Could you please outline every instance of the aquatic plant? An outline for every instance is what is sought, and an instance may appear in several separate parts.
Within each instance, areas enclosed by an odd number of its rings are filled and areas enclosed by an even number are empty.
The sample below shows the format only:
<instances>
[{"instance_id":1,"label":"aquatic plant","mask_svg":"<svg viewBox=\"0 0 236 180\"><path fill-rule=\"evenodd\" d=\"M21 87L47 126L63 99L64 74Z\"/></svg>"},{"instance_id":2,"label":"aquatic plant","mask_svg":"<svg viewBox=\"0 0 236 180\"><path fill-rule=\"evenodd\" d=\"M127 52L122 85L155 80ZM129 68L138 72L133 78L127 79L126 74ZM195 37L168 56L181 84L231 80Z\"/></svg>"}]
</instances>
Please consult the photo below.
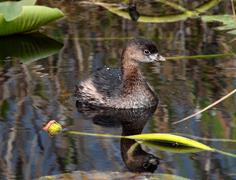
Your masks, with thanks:
<instances>
[{"instance_id":1,"label":"aquatic plant","mask_svg":"<svg viewBox=\"0 0 236 180\"><path fill-rule=\"evenodd\" d=\"M202 19L203 21L208 22L219 22L223 24L224 25L219 26L215 29L220 30L221 30L225 31L230 34L236 35L236 14L234 6L234 2L235 1L231 0L231 6L233 15L227 15L229 14L221 15L217 15L203 16Z\"/></svg>"},{"instance_id":2,"label":"aquatic plant","mask_svg":"<svg viewBox=\"0 0 236 180\"><path fill-rule=\"evenodd\" d=\"M35 4L35 0L24 0L20 1L15 1L0 2L0 36L2 36L20 33L24 33L36 30L37 29L42 26L60 18L64 16L64 15L59 9L55 8L51 8L43 6L33 5Z\"/></svg>"},{"instance_id":3,"label":"aquatic plant","mask_svg":"<svg viewBox=\"0 0 236 180\"><path fill-rule=\"evenodd\" d=\"M213 107L227 98L231 96L236 93L236 89L233 90L226 95L214 102L201 110L182 119L178 121L171 123L173 124L177 124L185 121L202 113Z\"/></svg>"},{"instance_id":4,"label":"aquatic plant","mask_svg":"<svg viewBox=\"0 0 236 180\"><path fill-rule=\"evenodd\" d=\"M215 28L218 30L220 30L225 31L230 34L236 35L236 28L235 19L233 15L229 15L225 14L227 15L214 15L206 16L202 16L202 20L206 22L219 22L223 24Z\"/></svg>"},{"instance_id":5,"label":"aquatic plant","mask_svg":"<svg viewBox=\"0 0 236 180\"><path fill-rule=\"evenodd\" d=\"M154 1L159 2L166 5L175 10L179 11L179 13L171 15L166 15L156 16L158 15L149 16L140 14L139 18L137 20L138 22L149 23L166 23L175 22L183 20L185 20L192 17L197 17L201 14L214 7L219 3L222 1L220 0L211 0L204 3L200 5L193 10L189 10L173 2L164 0L156 0ZM99 0L95 1L82 1L81 3L85 4L89 4L99 6L104 8L110 12L119 16L126 19L132 19L128 11L128 8L122 7L122 5L118 3L106 3Z\"/></svg>"},{"instance_id":6,"label":"aquatic plant","mask_svg":"<svg viewBox=\"0 0 236 180\"><path fill-rule=\"evenodd\" d=\"M88 133L76 131L65 131L66 134L71 135L81 135L90 136L101 137L118 138L122 138L136 140L137 142L138 143L143 144L151 148L155 148L169 152L180 153L191 153L201 151L205 151L216 152L232 157L236 158L236 155L216 149L204 144L192 139L185 137L169 133L159 133L139 134L135 135L123 136L107 134L98 134ZM131 149L135 150L136 144L135 144L133 145L132 145Z\"/></svg>"},{"instance_id":7,"label":"aquatic plant","mask_svg":"<svg viewBox=\"0 0 236 180\"><path fill-rule=\"evenodd\" d=\"M98 134L88 133L76 131L65 131L66 134L73 135L83 135L90 136L103 137L118 138L122 138L136 140L138 144L139 143L144 144L148 146L155 147L160 147L165 150L170 150L176 152L192 152L204 150L209 151L216 151L215 149L208 146L192 139L177 135L168 133L159 133L139 134L126 136L122 136L109 134ZM52 136L56 135L62 132L62 127L58 122L54 120L50 120L49 122L44 125L43 130L45 131ZM133 147L135 148L136 146L134 143ZM186 151L182 151L186 149L188 150Z\"/></svg>"}]
</instances>

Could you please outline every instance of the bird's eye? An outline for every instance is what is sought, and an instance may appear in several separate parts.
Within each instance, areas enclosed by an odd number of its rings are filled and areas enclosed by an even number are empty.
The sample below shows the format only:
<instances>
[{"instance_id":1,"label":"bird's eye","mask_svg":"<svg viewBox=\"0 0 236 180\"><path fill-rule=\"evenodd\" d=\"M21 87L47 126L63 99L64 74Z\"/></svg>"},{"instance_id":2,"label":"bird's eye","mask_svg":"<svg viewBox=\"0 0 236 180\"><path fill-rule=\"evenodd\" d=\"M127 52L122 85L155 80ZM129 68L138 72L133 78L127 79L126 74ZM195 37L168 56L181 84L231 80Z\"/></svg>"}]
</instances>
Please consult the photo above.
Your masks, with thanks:
<instances>
[{"instance_id":1,"label":"bird's eye","mask_svg":"<svg viewBox=\"0 0 236 180\"><path fill-rule=\"evenodd\" d=\"M144 54L149 55L150 53L150 51L146 49L145 51L144 49Z\"/></svg>"},{"instance_id":2,"label":"bird's eye","mask_svg":"<svg viewBox=\"0 0 236 180\"><path fill-rule=\"evenodd\" d=\"M149 166L149 164L148 163L144 163L143 166L146 170Z\"/></svg>"}]
</instances>

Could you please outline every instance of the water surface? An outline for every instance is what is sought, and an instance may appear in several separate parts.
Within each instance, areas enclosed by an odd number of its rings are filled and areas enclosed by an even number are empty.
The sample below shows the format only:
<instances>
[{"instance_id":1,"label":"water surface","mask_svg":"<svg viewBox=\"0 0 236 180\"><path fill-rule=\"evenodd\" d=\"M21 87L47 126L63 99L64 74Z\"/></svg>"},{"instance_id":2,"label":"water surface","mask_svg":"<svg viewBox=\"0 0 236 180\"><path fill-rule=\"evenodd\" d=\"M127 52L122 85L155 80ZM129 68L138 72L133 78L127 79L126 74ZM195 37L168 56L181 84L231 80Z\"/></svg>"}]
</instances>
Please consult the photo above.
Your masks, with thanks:
<instances>
[{"instance_id":1,"label":"water surface","mask_svg":"<svg viewBox=\"0 0 236 180\"><path fill-rule=\"evenodd\" d=\"M80 171L89 174L93 171L110 175L109 178L113 178L113 172L129 172L131 168L139 163L128 164L124 156L128 146L134 142L124 142L119 139L79 136L59 135L55 137L51 137L41 130L43 123L50 119L55 119L69 129L93 133L108 133L118 135L126 133L180 133L207 138L213 138L236 139L236 96L233 96L206 112L185 122L174 125L172 123L185 117L205 107L234 89L236 84L236 60L232 55L218 58L169 60L164 63L144 65L143 71L147 79L154 88L160 99L159 107L153 112L126 113L118 112L92 112L82 113L78 112L72 95L76 84L100 67L107 66L118 67L122 49L128 39L139 36L153 40L159 48L161 54L166 57L211 54L223 54L233 52L235 42L232 36L214 30L215 24L207 24L196 18L169 23L140 23L128 20L114 14L99 6L80 4L80 1L46 1L40 0L40 4L61 8L66 13L66 18L45 27L42 33L51 38L44 41L40 34L32 37L14 37L11 41L7 39L0 39L1 53L0 84L0 179L30 179L76 171ZM234 158L215 153L206 152L179 154L139 147L139 153L145 156L152 154L160 159L159 165L155 172L156 174L163 173L177 175L191 179L236 179L235 172L236 162ZM206 141L202 140L207 145L236 154L235 143L217 142ZM153 1L147 1L140 10L148 15L161 14L158 4ZM229 2L224 1L207 13L229 13ZM167 14L177 13L164 6ZM196 3L189 2L183 5L196 7ZM12 48L12 51L3 51L4 47ZM24 46L26 50L19 49Z\"/></svg>"}]
</instances>

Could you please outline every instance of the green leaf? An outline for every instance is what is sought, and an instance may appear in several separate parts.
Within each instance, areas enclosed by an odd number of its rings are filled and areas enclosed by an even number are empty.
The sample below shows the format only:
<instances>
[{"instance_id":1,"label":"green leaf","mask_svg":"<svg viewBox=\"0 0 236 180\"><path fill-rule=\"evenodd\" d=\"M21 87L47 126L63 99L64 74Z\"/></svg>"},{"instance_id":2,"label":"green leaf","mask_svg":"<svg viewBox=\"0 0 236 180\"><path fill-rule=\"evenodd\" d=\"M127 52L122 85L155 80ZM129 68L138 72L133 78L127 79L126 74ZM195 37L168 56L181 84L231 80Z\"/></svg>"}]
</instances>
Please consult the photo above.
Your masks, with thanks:
<instances>
[{"instance_id":1,"label":"green leaf","mask_svg":"<svg viewBox=\"0 0 236 180\"><path fill-rule=\"evenodd\" d=\"M236 21L234 17L235 16L229 15L213 15L209 16L202 16L202 20L206 22L216 22L216 21L224 24L216 28L218 30L223 30L228 31L228 33L232 34L236 34L236 30L235 32L236 26Z\"/></svg>"},{"instance_id":2,"label":"green leaf","mask_svg":"<svg viewBox=\"0 0 236 180\"><path fill-rule=\"evenodd\" d=\"M138 143L143 144L149 147L149 148L156 149L163 151L174 153L194 153L199 152L204 150L198 148L186 146L185 145L181 145L175 142L168 142L162 141L164 142L152 141L141 141Z\"/></svg>"},{"instance_id":3,"label":"green leaf","mask_svg":"<svg viewBox=\"0 0 236 180\"><path fill-rule=\"evenodd\" d=\"M156 142L159 142L168 144L171 146L175 147L190 148L194 148L202 150L211 151L215 151L214 149L206 145L191 139L184 137L176 135L164 133L157 133L153 134L141 134L129 136L126 136L126 138L133 139L137 140L138 142L143 143L155 145Z\"/></svg>"},{"instance_id":4,"label":"green leaf","mask_svg":"<svg viewBox=\"0 0 236 180\"><path fill-rule=\"evenodd\" d=\"M3 15L6 21L10 21L14 19L20 14L22 10L22 6L27 6L34 5L36 1L37 0L22 0L20 1L12 1L0 2L0 15Z\"/></svg>"},{"instance_id":5,"label":"green leaf","mask_svg":"<svg viewBox=\"0 0 236 180\"><path fill-rule=\"evenodd\" d=\"M126 136L113 135L109 134L100 134L90 133L75 131L66 131L66 134L79 135L91 136L100 137L121 138L132 139L138 141L138 143L142 143L150 146L151 147L157 147L157 144L165 144L166 147L171 146L172 146L171 151L167 148L164 149L172 152L176 152L181 153L181 147L184 153L189 152L195 152L203 150L214 152L217 152L231 157L236 158L236 154L234 154L226 152L216 149L210 147L197 141L184 137L176 135L164 133L160 133L142 134ZM176 147L178 147L176 151L172 149Z\"/></svg>"},{"instance_id":6,"label":"green leaf","mask_svg":"<svg viewBox=\"0 0 236 180\"><path fill-rule=\"evenodd\" d=\"M23 6L21 12L17 17L10 21L7 21L1 13L0 16L0 36L9 35L18 33L22 33L32 31L38 29L39 27L64 16L62 12L58 9L54 8L50 8L42 6Z\"/></svg>"},{"instance_id":7,"label":"green leaf","mask_svg":"<svg viewBox=\"0 0 236 180\"><path fill-rule=\"evenodd\" d=\"M63 44L56 41L44 35L37 33L32 33L34 34L22 35L14 35L10 36L0 37L0 47L1 51L0 52L0 60L3 60L10 57L11 58L18 58L23 61L26 62L31 62L38 59L41 59L56 53L57 52L63 47Z\"/></svg>"}]
</instances>

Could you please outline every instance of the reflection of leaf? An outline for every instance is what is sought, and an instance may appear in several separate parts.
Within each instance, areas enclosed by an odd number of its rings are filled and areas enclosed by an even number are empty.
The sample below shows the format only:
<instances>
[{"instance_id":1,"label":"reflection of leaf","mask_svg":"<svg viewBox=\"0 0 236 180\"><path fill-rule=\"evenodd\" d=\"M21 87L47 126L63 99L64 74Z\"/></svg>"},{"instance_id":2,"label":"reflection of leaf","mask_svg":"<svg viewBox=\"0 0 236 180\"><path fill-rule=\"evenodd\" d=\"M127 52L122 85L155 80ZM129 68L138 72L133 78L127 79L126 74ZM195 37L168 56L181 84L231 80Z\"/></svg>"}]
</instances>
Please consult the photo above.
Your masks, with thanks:
<instances>
[{"instance_id":1,"label":"reflection of leaf","mask_svg":"<svg viewBox=\"0 0 236 180\"><path fill-rule=\"evenodd\" d=\"M193 148L210 151L214 151L214 149L208 146L194 140L184 137L176 135L170 134L161 133L157 133L155 134L140 134L136 135L128 136L129 139L134 139L142 143L146 144L150 144L155 145L156 142L163 145L166 144L166 146L180 148L184 149L189 148Z\"/></svg>"},{"instance_id":2,"label":"reflection of leaf","mask_svg":"<svg viewBox=\"0 0 236 180\"><path fill-rule=\"evenodd\" d=\"M12 20L11 21L7 21L1 13L0 16L0 36L8 35L18 33L22 33L32 31L37 29L41 26L46 24L59 18L63 17L63 13L59 10L58 9L50 8L42 6L23 6L20 14ZM11 16L10 19L12 18Z\"/></svg>"},{"instance_id":3,"label":"reflection of leaf","mask_svg":"<svg viewBox=\"0 0 236 180\"><path fill-rule=\"evenodd\" d=\"M22 0L20 1L14 1L16 2L12 1L2 2L0 4L0 15L1 13L4 17L6 21L10 21L14 19L20 14L22 10L22 6L27 6L34 5L36 1L37 0Z\"/></svg>"},{"instance_id":4,"label":"reflection of leaf","mask_svg":"<svg viewBox=\"0 0 236 180\"><path fill-rule=\"evenodd\" d=\"M236 34L236 26L234 17L231 15L213 15L209 16L202 16L202 20L206 22L215 22L215 21L223 23L223 25L216 28L216 29L221 30L225 30L229 33L232 34Z\"/></svg>"},{"instance_id":5,"label":"reflection of leaf","mask_svg":"<svg viewBox=\"0 0 236 180\"><path fill-rule=\"evenodd\" d=\"M0 60L6 59L6 57L13 57L18 58L23 61L25 62L27 61L31 61L47 57L57 52L62 48L63 44L60 43L41 34L37 33L33 34L25 35L16 35L4 37L0 37Z\"/></svg>"}]
</instances>

